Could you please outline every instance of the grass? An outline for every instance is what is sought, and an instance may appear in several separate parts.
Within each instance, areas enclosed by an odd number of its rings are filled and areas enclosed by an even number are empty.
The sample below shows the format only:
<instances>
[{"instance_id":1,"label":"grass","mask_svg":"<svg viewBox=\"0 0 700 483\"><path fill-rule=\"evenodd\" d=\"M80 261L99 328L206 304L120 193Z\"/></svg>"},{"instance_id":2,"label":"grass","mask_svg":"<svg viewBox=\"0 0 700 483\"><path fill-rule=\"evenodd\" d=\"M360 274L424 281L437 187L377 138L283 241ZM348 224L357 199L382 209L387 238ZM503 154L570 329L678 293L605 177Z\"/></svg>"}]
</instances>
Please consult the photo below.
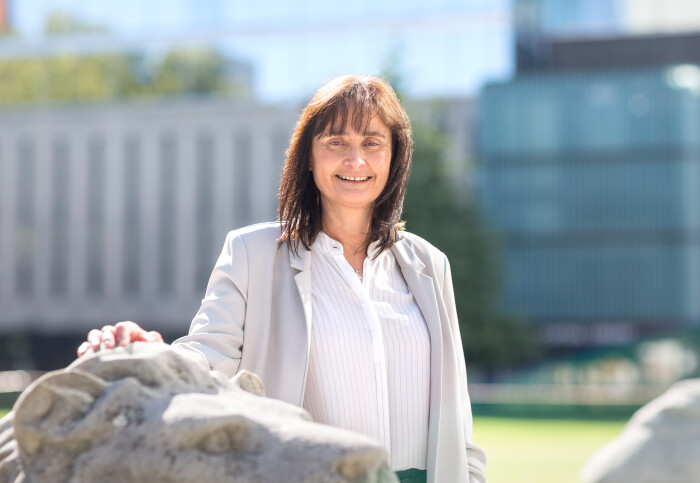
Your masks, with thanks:
<instances>
[{"instance_id":1,"label":"grass","mask_svg":"<svg viewBox=\"0 0 700 483\"><path fill-rule=\"evenodd\" d=\"M582 465L595 450L616 436L620 432L625 421L549 419L504 418L480 416L474 418L474 441L486 451L488 459L487 472L487 482L492 483L578 483L578 474ZM8 412L10 408L0 408L0 418Z\"/></svg>"},{"instance_id":2,"label":"grass","mask_svg":"<svg viewBox=\"0 0 700 483\"><path fill-rule=\"evenodd\" d=\"M577 483L579 470L594 451L617 435L625 424L624 420L615 421L501 418L495 417L474 417L474 441L486 451L488 459L487 472L487 482L492 483Z\"/></svg>"}]
</instances>

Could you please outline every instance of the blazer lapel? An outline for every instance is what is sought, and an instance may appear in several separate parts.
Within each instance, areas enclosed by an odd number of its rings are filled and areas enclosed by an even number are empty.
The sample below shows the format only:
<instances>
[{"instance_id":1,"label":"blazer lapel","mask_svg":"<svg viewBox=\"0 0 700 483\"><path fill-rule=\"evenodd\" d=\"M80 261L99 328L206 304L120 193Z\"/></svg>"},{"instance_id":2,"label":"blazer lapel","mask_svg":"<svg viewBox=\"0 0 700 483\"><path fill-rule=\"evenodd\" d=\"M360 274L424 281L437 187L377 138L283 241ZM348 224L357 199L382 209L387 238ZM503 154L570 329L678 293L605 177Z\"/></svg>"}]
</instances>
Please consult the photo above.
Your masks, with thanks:
<instances>
[{"instance_id":1,"label":"blazer lapel","mask_svg":"<svg viewBox=\"0 0 700 483\"><path fill-rule=\"evenodd\" d=\"M429 331L431 352L430 361L430 395L428 473L435 472L432 466L437 459L437 452L440 421L440 407L442 391L442 371L443 349L441 325L439 311L433 278L423 273L425 265L404 239L394 244L392 250L407 284L410 289L425 320Z\"/></svg>"},{"instance_id":2,"label":"blazer lapel","mask_svg":"<svg viewBox=\"0 0 700 483\"><path fill-rule=\"evenodd\" d=\"M290 266L299 271L294 277L303 307L306 332L306 366L304 369L304 377L299 404L300 407L303 403L303 399L305 391L306 377L310 355L312 320L311 274L310 266L311 264L311 252L300 246L297 254L289 247Z\"/></svg>"}]
</instances>

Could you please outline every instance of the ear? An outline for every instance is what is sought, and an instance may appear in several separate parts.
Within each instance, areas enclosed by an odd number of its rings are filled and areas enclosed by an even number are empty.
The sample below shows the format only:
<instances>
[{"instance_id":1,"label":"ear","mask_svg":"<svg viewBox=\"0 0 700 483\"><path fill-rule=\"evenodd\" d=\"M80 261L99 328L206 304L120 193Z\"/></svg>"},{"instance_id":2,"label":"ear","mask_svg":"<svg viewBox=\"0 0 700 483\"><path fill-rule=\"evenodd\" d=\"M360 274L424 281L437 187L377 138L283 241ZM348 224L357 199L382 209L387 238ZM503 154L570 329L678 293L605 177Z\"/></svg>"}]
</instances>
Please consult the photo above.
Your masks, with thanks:
<instances>
[{"instance_id":1,"label":"ear","mask_svg":"<svg viewBox=\"0 0 700 483\"><path fill-rule=\"evenodd\" d=\"M20 397L14 407L14 426L16 439L23 457L31 457L43 444L60 443L61 439L69 435L79 421L83 419L95 401L104 391L105 383L97 377L78 371L57 371L48 374L35 381Z\"/></svg>"},{"instance_id":2,"label":"ear","mask_svg":"<svg viewBox=\"0 0 700 483\"><path fill-rule=\"evenodd\" d=\"M232 380L233 383L242 389L248 392L261 397L265 397L265 392L264 385L260 377L253 373L246 370L241 370L236 374Z\"/></svg>"}]
</instances>

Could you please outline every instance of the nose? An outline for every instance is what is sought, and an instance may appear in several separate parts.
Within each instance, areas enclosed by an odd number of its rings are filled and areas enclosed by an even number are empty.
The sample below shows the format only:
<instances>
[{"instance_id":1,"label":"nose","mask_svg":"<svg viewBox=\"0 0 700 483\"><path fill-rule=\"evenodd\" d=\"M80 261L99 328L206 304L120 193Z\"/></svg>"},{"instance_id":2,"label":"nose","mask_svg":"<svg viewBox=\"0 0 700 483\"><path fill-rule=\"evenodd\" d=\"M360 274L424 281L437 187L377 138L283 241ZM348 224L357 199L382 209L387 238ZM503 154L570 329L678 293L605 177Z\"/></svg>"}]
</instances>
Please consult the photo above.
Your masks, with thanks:
<instances>
[{"instance_id":1,"label":"nose","mask_svg":"<svg viewBox=\"0 0 700 483\"><path fill-rule=\"evenodd\" d=\"M351 145L348 150L347 156L344 162L347 166L356 167L362 166L366 164L362 154L361 147L358 145Z\"/></svg>"}]
</instances>

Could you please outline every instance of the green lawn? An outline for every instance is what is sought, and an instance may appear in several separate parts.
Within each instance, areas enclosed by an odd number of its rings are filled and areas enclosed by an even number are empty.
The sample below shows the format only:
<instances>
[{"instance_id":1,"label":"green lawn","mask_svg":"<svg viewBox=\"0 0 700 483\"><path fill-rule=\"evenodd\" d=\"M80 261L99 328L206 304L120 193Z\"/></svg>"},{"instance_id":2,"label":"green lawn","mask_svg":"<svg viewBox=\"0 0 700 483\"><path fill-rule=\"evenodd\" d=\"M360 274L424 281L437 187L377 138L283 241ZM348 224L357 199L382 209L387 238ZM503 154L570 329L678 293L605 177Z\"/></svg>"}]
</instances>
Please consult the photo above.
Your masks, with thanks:
<instances>
[{"instance_id":1,"label":"green lawn","mask_svg":"<svg viewBox=\"0 0 700 483\"><path fill-rule=\"evenodd\" d=\"M618 434L626 421L528 419L485 417L475 417L474 426L474 441L486 451L488 459L487 472L487 482L492 483L579 483L578 474L582 465L595 450Z\"/></svg>"},{"instance_id":2,"label":"green lawn","mask_svg":"<svg viewBox=\"0 0 700 483\"><path fill-rule=\"evenodd\" d=\"M578 473L582 465L595 450L617 435L625 421L530 419L486 417L481 416L474 419L474 441L487 451L488 460L487 473L487 483L578 483ZM1 418L9 409L0 409Z\"/></svg>"}]
</instances>

